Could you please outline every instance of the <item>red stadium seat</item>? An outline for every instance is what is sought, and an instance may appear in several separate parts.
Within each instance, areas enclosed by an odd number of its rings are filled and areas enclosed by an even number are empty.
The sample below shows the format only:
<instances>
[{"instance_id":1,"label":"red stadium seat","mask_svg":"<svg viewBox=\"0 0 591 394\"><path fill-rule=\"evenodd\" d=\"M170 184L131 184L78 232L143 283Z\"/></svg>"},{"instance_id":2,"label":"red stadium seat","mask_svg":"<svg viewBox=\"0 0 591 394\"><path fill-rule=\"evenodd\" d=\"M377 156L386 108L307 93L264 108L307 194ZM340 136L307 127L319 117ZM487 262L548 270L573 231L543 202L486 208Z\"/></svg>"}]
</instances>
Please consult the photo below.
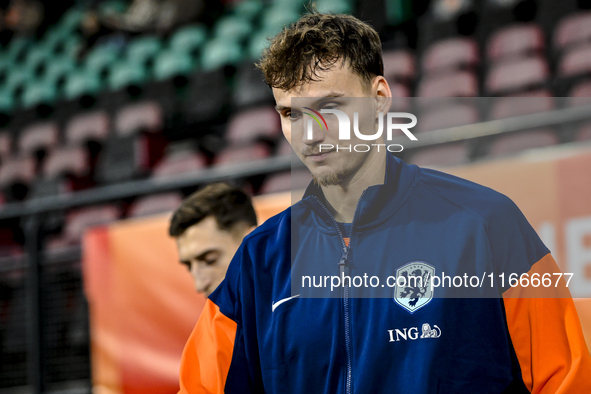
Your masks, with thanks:
<instances>
[{"instance_id":1,"label":"red stadium seat","mask_svg":"<svg viewBox=\"0 0 591 394\"><path fill-rule=\"evenodd\" d=\"M306 169L300 169L302 170L288 171L268 176L261 189L261 194L274 193L292 190L296 190L305 189L312 180L311 173Z\"/></svg>"},{"instance_id":2,"label":"red stadium seat","mask_svg":"<svg viewBox=\"0 0 591 394\"><path fill-rule=\"evenodd\" d=\"M19 141L19 148L21 152L31 154L41 150L50 150L57 145L59 136L59 130L57 124L53 122L43 122L31 125L21 130Z\"/></svg>"},{"instance_id":3,"label":"red stadium seat","mask_svg":"<svg viewBox=\"0 0 591 394\"><path fill-rule=\"evenodd\" d=\"M420 82L417 91L417 96L422 97L474 97L478 96L478 82L474 73L467 71L460 71L452 73L423 78Z\"/></svg>"},{"instance_id":4,"label":"red stadium seat","mask_svg":"<svg viewBox=\"0 0 591 394\"><path fill-rule=\"evenodd\" d=\"M265 144L257 144L246 146L231 146L226 148L215 157L214 162L215 165L221 165L234 164L259 160L269 157L270 153L268 146Z\"/></svg>"},{"instance_id":5,"label":"red stadium seat","mask_svg":"<svg viewBox=\"0 0 591 394\"><path fill-rule=\"evenodd\" d=\"M384 76L389 83L399 82L408 83L415 79L415 59L411 52L403 50L387 50L383 52Z\"/></svg>"},{"instance_id":6,"label":"red stadium seat","mask_svg":"<svg viewBox=\"0 0 591 394\"><path fill-rule=\"evenodd\" d=\"M390 112L405 111L409 110L411 105L411 99L409 99L410 95L410 91L408 87L402 84L398 83L391 83L390 87L392 95L392 101L390 109Z\"/></svg>"},{"instance_id":7,"label":"red stadium seat","mask_svg":"<svg viewBox=\"0 0 591 394\"><path fill-rule=\"evenodd\" d=\"M500 136L495 139L490 146L489 156L495 157L506 156L514 154L524 150L549 146L556 145L559 143L557 136L551 129L544 130L538 130L514 133Z\"/></svg>"},{"instance_id":8,"label":"red stadium seat","mask_svg":"<svg viewBox=\"0 0 591 394\"><path fill-rule=\"evenodd\" d=\"M471 105L467 104L449 104L425 112L418 116L417 131L421 132L426 131L442 129L476 123L479 121L479 115L477 109Z\"/></svg>"},{"instance_id":9,"label":"red stadium seat","mask_svg":"<svg viewBox=\"0 0 591 394\"><path fill-rule=\"evenodd\" d=\"M134 201L129 210L128 216L133 217L146 216L170 212L176 210L182 202L183 198L181 194L173 192L148 196L139 198Z\"/></svg>"},{"instance_id":10,"label":"red stadium seat","mask_svg":"<svg viewBox=\"0 0 591 394\"><path fill-rule=\"evenodd\" d=\"M104 111L97 111L80 114L74 117L67 123L65 131L65 138L67 143L72 144L82 143L89 140L98 141L104 141L109 135L109 115Z\"/></svg>"},{"instance_id":11,"label":"red stadium seat","mask_svg":"<svg viewBox=\"0 0 591 394\"><path fill-rule=\"evenodd\" d=\"M562 50L570 46L582 43L587 41L591 41L591 12L587 11L574 14L566 17L561 20L555 30L553 39L555 47Z\"/></svg>"},{"instance_id":12,"label":"red stadium seat","mask_svg":"<svg viewBox=\"0 0 591 394\"><path fill-rule=\"evenodd\" d=\"M569 104L573 106L580 105L586 105L591 104L591 80L587 80L580 83L574 86L571 90L569 95L570 99L569 100Z\"/></svg>"},{"instance_id":13,"label":"red stadium seat","mask_svg":"<svg viewBox=\"0 0 591 394\"><path fill-rule=\"evenodd\" d=\"M66 216L65 226L63 233L59 238L55 238L47 242L48 249L54 249L79 243L82 235L86 229L90 227L109 223L115 221L121 217L121 210L118 205L112 204L107 205L95 206L85 208L81 208L70 211Z\"/></svg>"},{"instance_id":14,"label":"red stadium seat","mask_svg":"<svg viewBox=\"0 0 591 394\"><path fill-rule=\"evenodd\" d=\"M548 79L550 75L548 66L545 59L539 56L535 56L524 59L505 61L494 65L486 78L486 88L489 94L497 94L516 93L521 91L525 91L534 87L536 88L545 83Z\"/></svg>"},{"instance_id":15,"label":"red stadium seat","mask_svg":"<svg viewBox=\"0 0 591 394\"><path fill-rule=\"evenodd\" d=\"M545 48L545 40L543 32L539 26L532 24L519 24L503 28L496 31L488 41L487 52L488 60L496 62L505 59L535 53L542 53Z\"/></svg>"},{"instance_id":16,"label":"red stadium seat","mask_svg":"<svg viewBox=\"0 0 591 394\"><path fill-rule=\"evenodd\" d=\"M555 109L555 102L553 97L548 96L533 97L502 97L495 100L491 110L490 119L496 119L507 118L511 117L536 113L550 111Z\"/></svg>"},{"instance_id":17,"label":"red stadium seat","mask_svg":"<svg viewBox=\"0 0 591 394\"><path fill-rule=\"evenodd\" d=\"M443 70L466 68L472 68L479 63L478 47L476 42L473 39L464 37L456 37L434 42L426 51L423 57L422 66L423 71L428 74Z\"/></svg>"},{"instance_id":18,"label":"red stadium seat","mask_svg":"<svg viewBox=\"0 0 591 394\"><path fill-rule=\"evenodd\" d=\"M139 131L147 131L151 132L158 131L163 127L163 115L161 107L156 102L142 102L144 103L132 104L121 109L116 115L114 123L116 133L120 136L125 136L133 134Z\"/></svg>"},{"instance_id":19,"label":"red stadium seat","mask_svg":"<svg viewBox=\"0 0 591 394\"><path fill-rule=\"evenodd\" d=\"M276 153L274 153L278 156L287 156L292 155L293 151L289 142L284 138L282 138L279 142L279 143L276 149Z\"/></svg>"},{"instance_id":20,"label":"red stadium seat","mask_svg":"<svg viewBox=\"0 0 591 394\"><path fill-rule=\"evenodd\" d=\"M469 161L469 153L465 143L454 143L440 146L430 147L422 149L410 157L409 163L427 167L436 166L449 166L463 164Z\"/></svg>"},{"instance_id":21,"label":"red stadium seat","mask_svg":"<svg viewBox=\"0 0 591 394\"><path fill-rule=\"evenodd\" d=\"M0 187L5 187L17 182L21 182L27 184L31 182L35 176L35 159L30 156L9 157L3 157L2 164L0 164Z\"/></svg>"},{"instance_id":22,"label":"red stadium seat","mask_svg":"<svg viewBox=\"0 0 591 394\"><path fill-rule=\"evenodd\" d=\"M579 129L576 134L575 139L577 141L587 141L591 140L591 123L587 123L582 126Z\"/></svg>"},{"instance_id":23,"label":"red stadium seat","mask_svg":"<svg viewBox=\"0 0 591 394\"><path fill-rule=\"evenodd\" d=\"M208 165L204 156L198 153L191 151L179 151L164 156L155 166L152 173L152 176L157 177L163 177L201 170Z\"/></svg>"},{"instance_id":24,"label":"red stadium seat","mask_svg":"<svg viewBox=\"0 0 591 394\"><path fill-rule=\"evenodd\" d=\"M559 75L565 77L569 77L586 74L591 74L591 43L586 45L582 45L567 51L562 58L559 65L558 70Z\"/></svg>"},{"instance_id":25,"label":"red stadium seat","mask_svg":"<svg viewBox=\"0 0 591 394\"><path fill-rule=\"evenodd\" d=\"M245 110L238 113L231 118L228 125L225 136L231 145L248 144L256 141L262 138L271 140L276 138L281 132L280 119L278 114L272 106L266 106Z\"/></svg>"},{"instance_id":26,"label":"red stadium seat","mask_svg":"<svg viewBox=\"0 0 591 394\"><path fill-rule=\"evenodd\" d=\"M2 161L2 159L9 155L11 151L12 139L12 138L8 130L2 131L0 131L0 164Z\"/></svg>"},{"instance_id":27,"label":"red stadium seat","mask_svg":"<svg viewBox=\"0 0 591 394\"><path fill-rule=\"evenodd\" d=\"M81 146L70 146L68 147L58 148L50 153L44 164L43 171L44 177L53 178L62 175L74 175L80 177L88 175L89 169L89 160L87 151Z\"/></svg>"}]
</instances>

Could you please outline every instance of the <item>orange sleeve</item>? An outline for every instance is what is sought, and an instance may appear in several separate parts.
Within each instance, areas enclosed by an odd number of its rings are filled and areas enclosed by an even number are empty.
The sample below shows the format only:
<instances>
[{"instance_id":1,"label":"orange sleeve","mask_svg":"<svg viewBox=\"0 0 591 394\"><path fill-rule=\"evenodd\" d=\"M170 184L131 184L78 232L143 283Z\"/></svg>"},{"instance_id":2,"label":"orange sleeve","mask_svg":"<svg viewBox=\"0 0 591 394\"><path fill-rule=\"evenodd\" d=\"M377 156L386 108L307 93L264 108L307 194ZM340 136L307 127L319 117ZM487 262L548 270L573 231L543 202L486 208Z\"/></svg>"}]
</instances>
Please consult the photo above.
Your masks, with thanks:
<instances>
[{"instance_id":1,"label":"orange sleeve","mask_svg":"<svg viewBox=\"0 0 591 394\"><path fill-rule=\"evenodd\" d=\"M521 368L522 377L525 385L531 393L551 394L591 393L591 357L587 348L576 309L565 282L562 278L557 288L553 287L557 277L553 275L551 287L515 287L504 293L504 302L509 333ZM535 273L542 275L546 273L560 273L559 269L550 253L534 264L528 273L530 277Z\"/></svg>"},{"instance_id":2,"label":"orange sleeve","mask_svg":"<svg viewBox=\"0 0 591 394\"><path fill-rule=\"evenodd\" d=\"M221 313L218 306L208 299L201 315L185 346L181 360L180 375L180 394L224 393L224 389L232 358L237 326L235 322Z\"/></svg>"}]
</instances>

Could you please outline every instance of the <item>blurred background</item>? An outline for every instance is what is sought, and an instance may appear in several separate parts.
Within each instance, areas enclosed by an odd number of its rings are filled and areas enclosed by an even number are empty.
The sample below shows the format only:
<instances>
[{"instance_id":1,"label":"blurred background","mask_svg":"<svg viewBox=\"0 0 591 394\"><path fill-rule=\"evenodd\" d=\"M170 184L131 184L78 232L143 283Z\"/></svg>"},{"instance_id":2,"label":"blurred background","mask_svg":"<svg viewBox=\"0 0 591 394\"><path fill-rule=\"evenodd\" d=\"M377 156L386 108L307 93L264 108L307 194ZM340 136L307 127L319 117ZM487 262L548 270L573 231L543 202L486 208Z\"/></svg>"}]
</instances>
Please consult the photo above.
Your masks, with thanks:
<instances>
[{"instance_id":1,"label":"blurred background","mask_svg":"<svg viewBox=\"0 0 591 394\"><path fill-rule=\"evenodd\" d=\"M92 391L89 309L84 287L81 239L86 228L170 211L199 186L215 180L230 180L259 196L305 187L309 179L306 171L291 169L291 149L282 136L271 92L254 66L269 39L304 12L307 2L295 0L59 0L1 0L0 11L0 393L88 393ZM374 26L382 37L385 74L395 96L394 107L419 114L419 141L398 154L403 160L425 166L475 168L480 164L541 148L574 149L583 145L590 152L591 125L591 0L316 0L318 10L355 15ZM573 185L590 184L591 168L582 166Z\"/></svg>"}]
</instances>

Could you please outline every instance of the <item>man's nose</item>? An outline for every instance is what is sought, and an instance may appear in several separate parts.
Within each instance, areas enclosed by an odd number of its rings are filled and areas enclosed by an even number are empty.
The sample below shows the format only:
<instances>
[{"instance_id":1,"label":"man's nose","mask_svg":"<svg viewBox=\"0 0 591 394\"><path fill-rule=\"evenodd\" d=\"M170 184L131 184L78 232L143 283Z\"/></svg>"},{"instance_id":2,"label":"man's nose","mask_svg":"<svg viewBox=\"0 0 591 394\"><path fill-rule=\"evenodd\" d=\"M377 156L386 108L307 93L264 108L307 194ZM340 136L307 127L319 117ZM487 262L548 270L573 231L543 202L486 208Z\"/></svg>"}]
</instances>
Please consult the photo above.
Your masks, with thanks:
<instances>
[{"instance_id":1,"label":"man's nose","mask_svg":"<svg viewBox=\"0 0 591 394\"><path fill-rule=\"evenodd\" d=\"M316 122L310 117L306 116L305 129L303 135L303 142L308 145L316 145L324 141L325 137L325 130Z\"/></svg>"}]
</instances>

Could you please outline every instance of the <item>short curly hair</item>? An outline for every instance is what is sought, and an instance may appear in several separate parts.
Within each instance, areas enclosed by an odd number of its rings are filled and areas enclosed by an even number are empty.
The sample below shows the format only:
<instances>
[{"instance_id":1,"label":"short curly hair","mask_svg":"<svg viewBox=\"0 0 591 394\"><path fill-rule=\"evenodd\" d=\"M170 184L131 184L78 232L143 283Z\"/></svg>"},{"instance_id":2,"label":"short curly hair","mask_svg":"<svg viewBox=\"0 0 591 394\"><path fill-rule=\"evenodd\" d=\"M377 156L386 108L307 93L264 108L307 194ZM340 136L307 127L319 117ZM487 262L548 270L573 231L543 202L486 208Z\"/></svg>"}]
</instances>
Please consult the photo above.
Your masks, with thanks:
<instances>
[{"instance_id":1,"label":"short curly hair","mask_svg":"<svg viewBox=\"0 0 591 394\"><path fill-rule=\"evenodd\" d=\"M375 77L383 74L383 65L381 43L378 33L370 26L353 16L344 14L332 14L320 13L313 10L308 14L304 15L297 21L286 27L272 39L268 48L264 50L260 61L256 65L263 73L267 84L271 87L287 91L308 82L320 80L318 73L331 69L337 62L348 63L354 73L361 77L366 86L369 86Z\"/></svg>"}]
</instances>

